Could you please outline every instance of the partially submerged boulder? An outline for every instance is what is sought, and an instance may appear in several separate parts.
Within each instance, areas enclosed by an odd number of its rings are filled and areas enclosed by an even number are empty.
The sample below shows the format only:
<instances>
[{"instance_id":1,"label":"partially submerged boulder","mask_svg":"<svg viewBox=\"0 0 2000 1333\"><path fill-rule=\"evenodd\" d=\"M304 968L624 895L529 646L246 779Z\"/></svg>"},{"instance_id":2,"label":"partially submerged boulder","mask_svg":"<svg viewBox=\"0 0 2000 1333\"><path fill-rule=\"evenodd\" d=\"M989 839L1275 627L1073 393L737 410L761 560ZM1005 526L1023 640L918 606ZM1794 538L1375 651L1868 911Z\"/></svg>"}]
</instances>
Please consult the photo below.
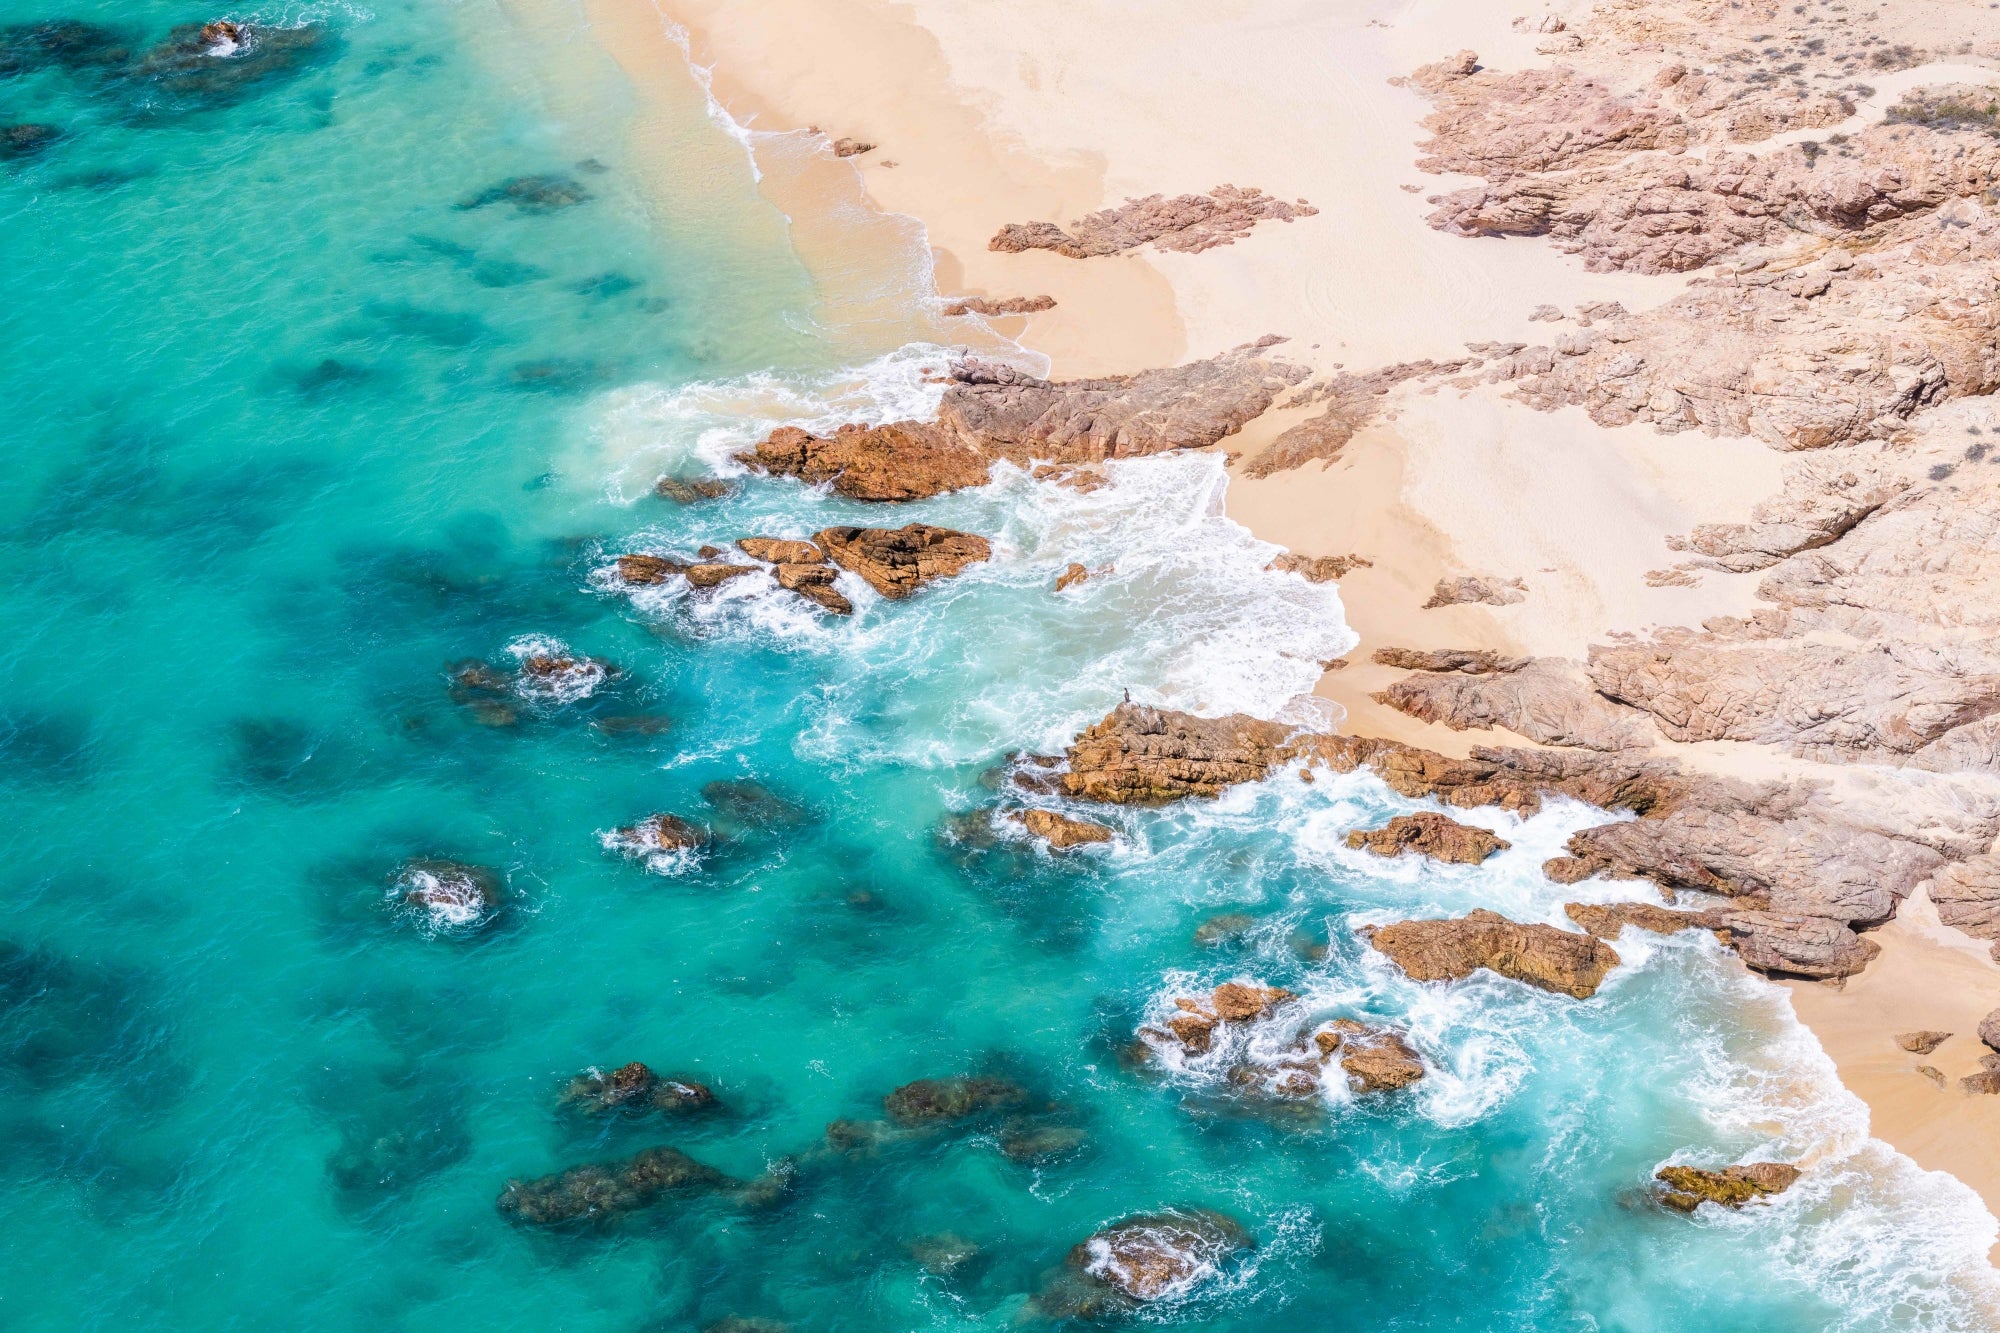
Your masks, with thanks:
<instances>
[{"instance_id":1,"label":"partially submerged boulder","mask_svg":"<svg viewBox=\"0 0 2000 1333\"><path fill-rule=\"evenodd\" d=\"M1125 804L1157 804L1190 796L1214 797L1233 784L1260 779L1286 760L1285 744L1296 728L1239 714L1213 719L1126 703L1080 735L1068 749L1069 771L1061 776L1063 790L1074 797Z\"/></svg>"},{"instance_id":2,"label":"partially submerged boulder","mask_svg":"<svg viewBox=\"0 0 2000 1333\"><path fill-rule=\"evenodd\" d=\"M613 1111L636 1115L654 1110L672 1112L707 1108L715 1105L714 1093L705 1085L695 1080L658 1075L642 1062L633 1061L609 1071L592 1068L572 1079L560 1096L560 1103L588 1116Z\"/></svg>"},{"instance_id":3,"label":"partially submerged boulder","mask_svg":"<svg viewBox=\"0 0 2000 1333\"><path fill-rule=\"evenodd\" d=\"M1361 931L1370 945L1396 963L1410 978L1420 981L1460 980L1483 968L1547 991L1589 999L1620 958L1614 949L1592 935L1572 933L1541 924L1524 925L1482 908L1462 918L1407 921Z\"/></svg>"},{"instance_id":4,"label":"partially submerged boulder","mask_svg":"<svg viewBox=\"0 0 2000 1333\"><path fill-rule=\"evenodd\" d=\"M584 1221L607 1222L675 1198L743 1189L745 1184L670 1147L654 1147L621 1162L576 1166L560 1173L531 1180L510 1180L496 1203L502 1213L522 1223L545 1226Z\"/></svg>"},{"instance_id":5,"label":"partially submerged boulder","mask_svg":"<svg viewBox=\"0 0 2000 1333\"><path fill-rule=\"evenodd\" d=\"M925 524L911 524L899 529L831 527L816 534L815 541L833 562L855 573L885 597L901 600L929 582L958 574L969 565L991 558L991 544L983 537Z\"/></svg>"},{"instance_id":6,"label":"partially submerged boulder","mask_svg":"<svg viewBox=\"0 0 2000 1333\"><path fill-rule=\"evenodd\" d=\"M1393 817L1384 827L1374 830L1356 830L1349 833L1345 843L1352 849L1366 849L1380 856L1395 856L1407 852L1415 852L1435 859L1458 864L1479 864L1495 852L1509 848L1511 844L1486 829L1460 824L1441 814L1421 811Z\"/></svg>"},{"instance_id":7,"label":"partially submerged boulder","mask_svg":"<svg viewBox=\"0 0 2000 1333\"><path fill-rule=\"evenodd\" d=\"M1157 1301L1185 1295L1217 1276L1232 1257L1255 1246L1255 1237L1232 1217L1203 1207L1131 1216L1101 1229L1070 1251L1064 1266L1034 1299L1035 1311L1050 1319L1096 1320L1130 1315Z\"/></svg>"},{"instance_id":8,"label":"partially submerged boulder","mask_svg":"<svg viewBox=\"0 0 2000 1333\"><path fill-rule=\"evenodd\" d=\"M1797 1181L1802 1173L1797 1166L1777 1163L1754 1163L1712 1170L1680 1165L1662 1167L1654 1175L1663 1187L1657 1194L1661 1203L1678 1211L1692 1213L1705 1201L1736 1209L1753 1200L1781 1193Z\"/></svg>"},{"instance_id":9,"label":"partially submerged boulder","mask_svg":"<svg viewBox=\"0 0 2000 1333\"><path fill-rule=\"evenodd\" d=\"M1013 813L1010 817L1053 848L1062 850L1085 845L1109 842L1114 838L1113 830L1101 824L1071 818L1056 812L1038 808L1031 808Z\"/></svg>"},{"instance_id":10,"label":"partially submerged boulder","mask_svg":"<svg viewBox=\"0 0 2000 1333\"><path fill-rule=\"evenodd\" d=\"M891 1122L903 1126L960 1121L1019 1106L1028 1100L1028 1091L1006 1079L987 1076L956 1076L944 1078L921 1079L897 1088L884 1097L884 1108Z\"/></svg>"},{"instance_id":11,"label":"partially submerged boulder","mask_svg":"<svg viewBox=\"0 0 2000 1333\"><path fill-rule=\"evenodd\" d=\"M671 813L661 812L601 836L606 849L647 863L655 869L666 869L677 858L685 858L705 848L710 840L705 829Z\"/></svg>"},{"instance_id":12,"label":"partially submerged boulder","mask_svg":"<svg viewBox=\"0 0 2000 1333\"><path fill-rule=\"evenodd\" d=\"M670 579L687 571L687 565L669 558L647 553L631 553L618 556L615 562L615 573L620 582L634 586L655 586L667 583Z\"/></svg>"},{"instance_id":13,"label":"partially submerged boulder","mask_svg":"<svg viewBox=\"0 0 2000 1333\"><path fill-rule=\"evenodd\" d=\"M476 924L498 911L502 900L502 880L499 873L485 867L440 858L414 858L401 864L393 876L394 891L402 904L425 915L433 924L445 927L462 927Z\"/></svg>"}]
</instances>

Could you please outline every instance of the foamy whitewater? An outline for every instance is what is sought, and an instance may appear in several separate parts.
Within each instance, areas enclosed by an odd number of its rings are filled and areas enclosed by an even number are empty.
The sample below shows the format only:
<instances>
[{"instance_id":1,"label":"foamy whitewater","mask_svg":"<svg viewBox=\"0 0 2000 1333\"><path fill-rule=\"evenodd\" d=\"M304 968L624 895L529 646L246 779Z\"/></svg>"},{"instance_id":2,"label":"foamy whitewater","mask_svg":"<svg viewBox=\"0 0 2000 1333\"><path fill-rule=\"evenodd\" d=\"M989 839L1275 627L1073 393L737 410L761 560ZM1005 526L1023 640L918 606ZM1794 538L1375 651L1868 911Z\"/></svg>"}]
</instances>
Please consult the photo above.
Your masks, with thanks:
<instances>
[{"instance_id":1,"label":"foamy whitewater","mask_svg":"<svg viewBox=\"0 0 2000 1333\"><path fill-rule=\"evenodd\" d=\"M1209 1329L1973 1330L1997 1327L1991 1218L1967 1189L1884 1148L1784 999L1699 934L1619 939L1623 966L1581 1004L1497 979L1416 985L1361 943L1358 926L1480 907L1561 926L1564 900L1633 898L1643 886L1548 883L1538 865L1596 813L1558 802L1531 819L1471 812L1514 845L1476 869L1372 857L1344 837L1414 806L1365 775L1283 773L1208 803L1083 812L1115 829L1111 842L1056 857L1005 816L1054 799L1008 781L1011 753L1051 753L1121 700L1337 724L1311 693L1323 662L1353 647L1337 589L1266 569L1276 551L1225 517L1221 459L1201 453L1121 462L1087 495L1003 468L980 490L873 509L739 468L731 455L775 428L926 416L953 348L921 343L856 358L822 333L818 298L751 177L628 159L631 98L570 17L409 3L290 17L329 25L309 60L173 103L87 63L32 63L6 82L9 116L60 125L64 137L0 175L0 301L17 336L0 376L10 410L0 727L9 921L0 938L0 1309L9 1328L900 1330L1046 1325L1037 1295L1100 1258L1087 1239L1120 1218L1202 1208L1235 1218L1256 1246L1200 1259L1138 1322ZM855 615L830 618L759 573L708 590L622 588L605 575L615 556L917 520L989 535L994 558L896 603L843 576ZM1235 978L1299 997L1236 1041L1277 1046L1335 1016L1402 1029L1430 1072L1401 1092L1357 1096L1338 1078L1281 1117L1247 1103L1224 1076L1231 1054L1139 1057L1133 1043L1173 1002ZM604 1199L594 1218L542 1226L496 1207L507 1187L602 1163L609 1182L653 1148L672 1148L737 1184ZM1772 1159L1800 1163L1801 1183L1771 1203L1681 1217L1650 1201L1655 1168ZM878 1135L891 1089L960 1074L1007 1080L1024 1099L1003 1118ZM714 1091L714 1109L579 1115L561 1096L578 1072L632 1063ZM40 10L1 0L6 25L70 16L107 27L93 51L111 64L212 13L165 2ZM729 497L680 507L651 493L660 476L730 478ZM659 814L699 829L698 851L620 836ZM691 95L684 143L727 133ZM690 214L730 224L660 238ZM1011 1151L1049 1126L1061 1151Z\"/></svg>"}]
</instances>

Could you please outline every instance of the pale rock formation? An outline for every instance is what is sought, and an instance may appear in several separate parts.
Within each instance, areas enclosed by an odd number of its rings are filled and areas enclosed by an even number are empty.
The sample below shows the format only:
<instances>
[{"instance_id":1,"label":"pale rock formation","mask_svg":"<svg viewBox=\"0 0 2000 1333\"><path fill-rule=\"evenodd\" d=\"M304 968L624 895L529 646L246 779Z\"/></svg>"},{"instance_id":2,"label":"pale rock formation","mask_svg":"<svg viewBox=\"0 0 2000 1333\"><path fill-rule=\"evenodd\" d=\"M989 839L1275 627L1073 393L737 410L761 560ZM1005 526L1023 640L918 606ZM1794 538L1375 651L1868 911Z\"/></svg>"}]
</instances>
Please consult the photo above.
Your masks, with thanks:
<instances>
[{"instance_id":1,"label":"pale rock formation","mask_svg":"<svg viewBox=\"0 0 2000 1333\"><path fill-rule=\"evenodd\" d=\"M991 251L1011 253L1040 249L1077 259L1107 256L1151 244L1161 251L1197 252L1241 240L1261 220L1285 221L1316 215L1317 210L1301 199L1292 204L1265 194L1260 189L1221 185L1205 195L1154 196L1127 200L1122 206L1093 213L1071 223L1069 232L1051 222L1009 223L988 243Z\"/></svg>"}]
</instances>

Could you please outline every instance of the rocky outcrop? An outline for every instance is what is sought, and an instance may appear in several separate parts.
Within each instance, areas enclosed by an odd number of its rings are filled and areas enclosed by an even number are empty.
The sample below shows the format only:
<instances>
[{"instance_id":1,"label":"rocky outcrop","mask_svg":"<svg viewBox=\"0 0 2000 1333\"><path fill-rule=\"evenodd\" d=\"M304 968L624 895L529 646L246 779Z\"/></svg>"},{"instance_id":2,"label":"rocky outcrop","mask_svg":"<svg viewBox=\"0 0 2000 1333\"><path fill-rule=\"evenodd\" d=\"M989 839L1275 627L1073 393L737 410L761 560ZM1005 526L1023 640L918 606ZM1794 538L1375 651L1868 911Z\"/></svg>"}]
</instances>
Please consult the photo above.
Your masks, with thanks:
<instances>
[{"instance_id":1,"label":"rocky outcrop","mask_svg":"<svg viewBox=\"0 0 2000 1333\"><path fill-rule=\"evenodd\" d=\"M1796 1166L1777 1163L1754 1163L1714 1170L1678 1165L1664 1167L1655 1172L1655 1179L1662 1184L1657 1196L1663 1205L1681 1212L1693 1213L1704 1201L1735 1209L1753 1200L1778 1194L1791 1187L1802 1175Z\"/></svg>"},{"instance_id":2,"label":"rocky outcrop","mask_svg":"<svg viewBox=\"0 0 2000 1333\"><path fill-rule=\"evenodd\" d=\"M1157 250L1194 253L1231 243L1247 235L1258 222L1312 216L1319 211L1300 199L1293 204L1267 195L1258 189L1221 185L1205 195L1154 196L1127 200L1123 205L1090 214L1071 223L1068 232L1050 221L1006 225L990 240L988 250L1011 253L1040 249L1077 259L1107 256L1153 244Z\"/></svg>"},{"instance_id":3,"label":"rocky outcrop","mask_svg":"<svg viewBox=\"0 0 2000 1333\"><path fill-rule=\"evenodd\" d=\"M1221 1274L1223 1266L1235 1255L1255 1247L1255 1238L1238 1221L1210 1209L1194 1208L1128 1217L1102 1229L1071 1250L1063 1267L1033 1299L1034 1312L1050 1320L1098 1321L1132 1316L1155 1302L1188 1294Z\"/></svg>"},{"instance_id":4,"label":"rocky outcrop","mask_svg":"<svg viewBox=\"0 0 2000 1333\"><path fill-rule=\"evenodd\" d=\"M16 161L37 156L63 137L63 132L58 126L42 123L22 123L0 124L0 161Z\"/></svg>"},{"instance_id":5,"label":"rocky outcrop","mask_svg":"<svg viewBox=\"0 0 2000 1333\"><path fill-rule=\"evenodd\" d=\"M1311 1035L1312 1045L1324 1061L1337 1061L1355 1092L1393 1091L1423 1079L1427 1071L1419 1053L1409 1045L1401 1033L1389 1028L1372 1027L1352 1019L1336 1019L1320 1026Z\"/></svg>"},{"instance_id":6,"label":"rocky outcrop","mask_svg":"<svg viewBox=\"0 0 2000 1333\"><path fill-rule=\"evenodd\" d=\"M614 568L617 579L622 583L631 586L659 586L688 571L688 565L662 556L645 553L619 555L615 561Z\"/></svg>"},{"instance_id":7,"label":"rocky outcrop","mask_svg":"<svg viewBox=\"0 0 2000 1333\"><path fill-rule=\"evenodd\" d=\"M1601 904L1571 902L1564 905L1565 914L1589 934L1605 940L1616 940L1627 925L1662 935L1690 929L1720 930L1723 926L1726 913L1719 911L1681 911L1646 903L1632 902Z\"/></svg>"},{"instance_id":8,"label":"rocky outcrop","mask_svg":"<svg viewBox=\"0 0 2000 1333\"><path fill-rule=\"evenodd\" d=\"M1729 912L1723 917L1723 925L1731 933L1733 946L1748 967L1768 973L1824 979L1841 978L1859 973L1881 951L1875 942L1859 936L1841 922L1823 917L1761 912Z\"/></svg>"},{"instance_id":9,"label":"rocky outcrop","mask_svg":"<svg viewBox=\"0 0 2000 1333\"><path fill-rule=\"evenodd\" d=\"M608 1071L592 1068L572 1079L560 1096L559 1103L587 1116L615 1112L631 1115L655 1111L676 1112L714 1107L716 1100L712 1091L699 1081L658 1075L643 1063L634 1061Z\"/></svg>"},{"instance_id":10,"label":"rocky outcrop","mask_svg":"<svg viewBox=\"0 0 2000 1333\"><path fill-rule=\"evenodd\" d=\"M1505 728L1538 743L1611 751L1646 745L1655 740L1644 714L1606 698L1562 659L1542 658L1525 661L1469 652L1429 654L1449 667L1408 676L1371 695L1373 700L1426 722L1440 723L1454 730Z\"/></svg>"},{"instance_id":11,"label":"rocky outcrop","mask_svg":"<svg viewBox=\"0 0 2000 1333\"><path fill-rule=\"evenodd\" d=\"M824 529L813 540L832 562L855 573L885 598L899 601L930 582L958 574L969 565L990 559L992 547L985 537L924 524L911 524L899 529L840 527Z\"/></svg>"},{"instance_id":12,"label":"rocky outcrop","mask_svg":"<svg viewBox=\"0 0 2000 1333\"><path fill-rule=\"evenodd\" d=\"M1077 798L1125 804L1157 804L1188 797L1213 797L1235 783L1258 780L1287 759L1294 728L1238 714L1211 719L1126 703L1080 735L1066 751L1069 768L1061 777L1063 792Z\"/></svg>"},{"instance_id":13,"label":"rocky outcrop","mask_svg":"<svg viewBox=\"0 0 2000 1333\"><path fill-rule=\"evenodd\" d=\"M1114 835L1113 830L1101 824L1072 818L1046 809L1033 808L1013 813L1013 819L1051 847L1060 850L1112 841Z\"/></svg>"},{"instance_id":14,"label":"rocky outcrop","mask_svg":"<svg viewBox=\"0 0 2000 1333\"><path fill-rule=\"evenodd\" d=\"M585 203L594 197L581 183L568 176L547 174L511 177L462 200L457 207L463 210L472 210L503 203L510 204L523 214L545 215Z\"/></svg>"},{"instance_id":15,"label":"rocky outcrop","mask_svg":"<svg viewBox=\"0 0 2000 1333\"><path fill-rule=\"evenodd\" d=\"M1460 919L1408 921L1380 927L1367 927L1361 932L1371 947L1387 956L1415 981L1461 980L1482 968L1545 990L1583 1000L1591 997L1620 956L1595 936L1566 932L1542 924L1523 925L1481 908Z\"/></svg>"},{"instance_id":16,"label":"rocky outcrop","mask_svg":"<svg viewBox=\"0 0 2000 1333\"><path fill-rule=\"evenodd\" d=\"M1058 302L1047 294L1030 297L1017 297L994 299L979 297L965 298L946 303L939 312L948 318L973 314L990 317L1038 313L1054 308Z\"/></svg>"},{"instance_id":17,"label":"rocky outcrop","mask_svg":"<svg viewBox=\"0 0 2000 1333\"><path fill-rule=\"evenodd\" d=\"M884 1097L883 1104L890 1122L904 1126L958 1122L1021 1106L1029 1100L1026 1090L1003 1078L975 1076L922 1079L900 1086Z\"/></svg>"},{"instance_id":18,"label":"rocky outcrop","mask_svg":"<svg viewBox=\"0 0 2000 1333\"><path fill-rule=\"evenodd\" d=\"M901 422L875 427L849 425L826 437L784 427L738 459L759 472L791 476L857 500L905 501L985 484L994 461L1075 465L1211 445L1263 413L1283 391L1306 376L1306 370L1264 357L1274 338L1188 365L1130 375L1057 382L1042 380L1010 367L969 358L955 363L935 422Z\"/></svg>"},{"instance_id":19,"label":"rocky outcrop","mask_svg":"<svg viewBox=\"0 0 2000 1333\"><path fill-rule=\"evenodd\" d=\"M1479 864L1496 851L1507 849L1512 845L1486 829L1460 824L1440 814L1422 811L1394 817L1380 829L1349 832L1346 841L1348 848L1369 850L1379 856L1396 856L1409 851L1435 859L1456 864Z\"/></svg>"},{"instance_id":20,"label":"rocky outcrop","mask_svg":"<svg viewBox=\"0 0 2000 1333\"><path fill-rule=\"evenodd\" d=\"M1520 579L1485 575L1471 575L1438 580L1431 596L1423 605L1423 609L1435 609L1447 606L1474 603L1492 605L1514 605L1526 600L1526 583Z\"/></svg>"},{"instance_id":21,"label":"rocky outcrop","mask_svg":"<svg viewBox=\"0 0 2000 1333\"><path fill-rule=\"evenodd\" d=\"M660 858L671 858L697 852L708 845L708 833L699 826L670 813L660 813L602 835L605 848L631 858L652 862Z\"/></svg>"},{"instance_id":22,"label":"rocky outcrop","mask_svg":"<svg viewBox=\"0 0 2000 1333\"><path fill-rule=\"evenodd\" d=\"M1243 474L1255 480L1316 461L1327 465L1337 459L1356 434L1376 420L1386 405L1386 394L1409 380L1429 379L1457 372L1476 362L1467 359L1445 362L1427 359L1396 364L1361 373L1339 371L1300 390L1285 406L1291 408L1324 404L1322 412L1287 428L1245 466Z\"/></svg>"},{"instance_id":23,"label":"rocky outcrop","mask_svg":"<svg viewBox=\"0 0 2000 1333\"><path fill-rule=\"evenodd\" d=\"M1376 664L1404 670L1424 672L1461 672L1470 674L1511 673L1527 668L1535 659L1505 655L1492 650L1478 649L1433 649L1381 648L1372 653L1372 659Z\"/></svg>"}]
</instances>

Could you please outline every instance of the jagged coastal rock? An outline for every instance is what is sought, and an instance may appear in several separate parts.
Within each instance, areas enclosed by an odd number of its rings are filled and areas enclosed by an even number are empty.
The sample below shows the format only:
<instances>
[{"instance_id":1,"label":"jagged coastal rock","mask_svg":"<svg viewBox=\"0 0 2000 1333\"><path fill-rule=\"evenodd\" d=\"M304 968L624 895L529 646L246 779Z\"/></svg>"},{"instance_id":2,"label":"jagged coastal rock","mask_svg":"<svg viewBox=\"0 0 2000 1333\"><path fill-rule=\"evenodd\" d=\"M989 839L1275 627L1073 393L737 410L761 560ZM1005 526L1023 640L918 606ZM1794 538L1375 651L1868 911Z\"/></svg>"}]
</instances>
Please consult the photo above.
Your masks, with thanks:
<instances>
[{"instance_id":1,"label":"jagged coastal rock","mask_svg":"<svg viewBox=\"0 0 2000 1333\"><path fill-rule=\"evenodd\" d=\"M1616 940L1626 926L1660 934L1671 934L1690 929L1723 930L1727 913L1719 911L1682 911L1640 902L1597 904L1572 902L1564 905L1565 914L1588 933L1601 939Z\"/></svg>"},{"instance_id":2,"label":"jagged coastal rock","mask_svg":"<svg viewBox=\"0 0 2000 1333\"><path fill-rule=\"evenodd\" d=\"M1086 464L1213 444L1263 413L1285 389L1305 378L1305 369L1263 356L1274 338L1184 366L1129 375L1059 382L1044 381L1002 364L970 358L955 363L935 421L842 426L830 437L784 427L738 459L756 471L794 477L852 499L903 502L986 484L993 462Z\"/></svg>"},{"instance_id":3,"label":"jagged coastal rock","mask_svg":"<svg viewBox=\"0 0 2000 1333\"><path fill-rule=\"evenodd\" d=\"M841 527L825 529L815 535L814 541L830 561L855 573L887 599L899 600L934 580L954 576L970 565L990 559L992 547L985 537L923 524L912 524L899 529Z\"/></svg>"},{"instance_id":4,"label":"jagged coastal rock","mask_svg":"<svg viewBox=\"0 0 2000 1333\"><path fill-rule=\"evenodd\" d=\"M1364 939L1416 981L1460 980L1483 968L1545 990L1579 999L1590 998L1620 958L1614 949L1593 935L1572 933L1541 924L1524 925L1482 908L1462 918L1408 921L1362 930Z\"/></svg>"},{"instance_id":5,"label":"jagged coastal rock","mask_svg":"<svg viewBox=\"0 0 2000 1333\"><path fill-rule=\"evenodd\" d=\"M1801 1172L1796 1166L1778 1163L1754 1163L1714 1170L1678 1165L1660 1168L1654 1175L1661 1185L1657 1195L1661 1203L1677 1211L1693 1213L1704 1201L1732 1209L1739 1208L1750 1201L1784 1192L1800 1178Z\"/></svg>"},{"instance_id":6,"label":"jagged coastal rock","mask_svg":"<svg viewBox=\"0 0 2000 1333\"><path fill-rule=\"evenodd\" d=\"M1393 856L1412 851L1438 860L1460 864L1478 864L1497 851L1506 849L1512 845L1485 829L1460 824L1436 812L1416 812L1411 814L1396 816L1380 829L1350 831L1346 841L1349 848L1369 850L1380 856Z\"/></svg>"},{"instance_id":7,"label":"jagged coastal rock","mask_svg":"<svg viewBox=\"0 0 2000 1333\"><path fill-rule=\"evenodd\" d=\"M1046 809L1032 808L1014 813L1012 818L1051 847L1059 850L1111 841L1114 836L1113 830L1101 824L1072 818Z\"/></svg>"},{"instance_id":8,"label":"jagged coastal rock","mask_svg":"<svg viewBox=\"0 0 2000 1333\"><path fill-rule=\"evenodd\" d=\"M1158 250L1194 253L1240 240L1261 220L1285 221L1316 215L1318 211L1301 199L1291 203L1271 197L1258 189L1221 185L1205 195L1186 194L1169 198L1159 195L1127 200L1123 205L1091 214L1071 223L1068 232L1050 221L1006 225L989 243L989 250L1006 253L1044 249L1076 260L1113 255L1152 243Z\"/></svg>"}]
</instances>

